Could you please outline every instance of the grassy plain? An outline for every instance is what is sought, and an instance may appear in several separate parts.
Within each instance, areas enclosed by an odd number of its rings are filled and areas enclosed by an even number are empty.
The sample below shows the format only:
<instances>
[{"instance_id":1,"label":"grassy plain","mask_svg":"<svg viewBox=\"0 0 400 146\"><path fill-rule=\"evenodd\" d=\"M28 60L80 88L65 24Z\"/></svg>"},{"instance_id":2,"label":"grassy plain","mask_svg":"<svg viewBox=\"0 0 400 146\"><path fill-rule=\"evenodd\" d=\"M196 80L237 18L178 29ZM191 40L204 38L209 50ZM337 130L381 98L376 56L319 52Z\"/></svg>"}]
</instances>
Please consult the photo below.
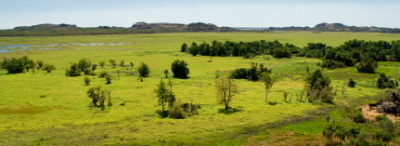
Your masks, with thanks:
<instances>
[{"instance_id":1,"label":"grassy plain","mask_svg":"<svg viewBox=\"0 0 400 146\"><path fill-rule=\"evenodd\" d=\"M289 42L301 47L311 42L320 42L332 46L337 46L351 39L374 40L400 40L400 35L376 33L332 33L287 32L283 33L176 33L120 35L78 36L44 37L0 37L0 46L19 45L32 45L27 48L13 48L18 50L0 54L0 58L20 57L26 55L35 60L39 59L56 66L56 70L49 74L44 71L39 71L8 75L5 70L0 70L0 143L6 145L129 145L135 144L142 145L177 145L181 144L194 145L238 145L247 142L239 137L251 132L249 129L293 117L303 117L305 113L334 105L302 103L297 101L294 95L291 103L282 102L283 96L283 91L289 91L293 94L303 89L303 80L307 66L314 70L320 60L295 57L291 59L273 59L265 60L260 57L252 59L244 59L236 57L212 57L200 56L192 57L191 55L179 52L181 43L221 41L252 41L259 40ZM249 67L250 62L264 63L266 67L273 68L273 75L280 79L272 88L269 100L279 102L273 106L264 103L264 88L262 83L243 80L235 81L239 86L240 93L235 98L231 105L244 111L228 115L217 113L221 106L216 104L214 84L215 74L219 73L223 74L240 67ZM163 70L170 69L171 62L177 59L184 60L189 64L190 78L185 80L179 79L173 79L173 90L178 100L184 103L192 100L196 104L201 104L199 115L179 120L159 117L156 112L159 108L153 92L160 80L164 77ZM342 84L352 78L358 82L357 88L347 89L345 96L337 94L335 102L340 103L368 95L373 95L381 91L372 87L372 81L377 78L378 74L358 74L355 68L324 71L331 76L334 87L340 89ZM112 74L113 79L112 84L106 86L105 79L92 76L91 86L84 86L83 77L65 77L65 71L72 62L76 62L82 58L88 58L94 63L115 59L118 63L123 59L126 65L133 61L135 68L124 67L112 68L108 65L103 69L99 68L95 72L106 71ZM97 108L89 108L90 99L86 95L86 91L92 86L101 86L105 89L110 90L114 106L101 110ZM150 66L151 74L141 82L137 80L138 74L135 69L142 61ZM394 75L397 71L397 64L383 62L378 69L378 72ZM119 105L125 102L125 106Z\"/></svg>"}]
</instances>

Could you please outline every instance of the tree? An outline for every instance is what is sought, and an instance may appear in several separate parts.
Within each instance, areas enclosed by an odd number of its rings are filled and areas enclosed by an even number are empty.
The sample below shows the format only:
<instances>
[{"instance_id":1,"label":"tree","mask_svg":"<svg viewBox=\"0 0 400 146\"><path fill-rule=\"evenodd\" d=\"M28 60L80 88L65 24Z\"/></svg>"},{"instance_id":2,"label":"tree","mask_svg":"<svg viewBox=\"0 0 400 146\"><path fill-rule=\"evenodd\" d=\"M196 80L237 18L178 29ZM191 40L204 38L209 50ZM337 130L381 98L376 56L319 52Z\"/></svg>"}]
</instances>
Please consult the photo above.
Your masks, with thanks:
<instances>
[{"instance_id":1,"label":"tree","mask_svg":"<svg viewBox=\"0 0 400 146\"><path fill-rule=\"evenodd\" d=\"M104 107L104 103L107 99L108 101L108 106L112 106L111 99L111 91L107 90L101 90L101 86L96 86L91 88L87 91L88 97L92 99L92 102L94 106L98 106L97 105L98 102L100 107Z\"/></svg>"},{"instance_id":2,"label":"tree","mask_svg":"<svg viewBox=\"0 0 400 146\"><path fill-rule=\"evenodd\" d=\"M332 89L330 86L331 81L329 77L327 75L323 74L321 70L319 68L312 73L307 76L306 81L306 89L309 102L312 102L316 100L320 100L321 102L332 103L333 101L333 96Z\"/></svg>"},{"instance_id":3,"label":"tree","mask_svg":"<svg viewBox=\"0 0 400 146\"><path fill-rule=\"evenodd\" d=\"M175 60L171 65L171 69L173 73L173 77L175 78L179 78L183 79L188 78L189 70L190 69L186 66L188 65L184 60L180 61L181 60Z\"/></svg>"},{"instance_id":4,"label":"tree","mask_svg":"<svg viewBox=\"0 0 400 146\"><path fill-rule=\"evenodd\" d=\"M237 87L233 79L227 78L219 78L215 80L215 85L217 97L217 103L222 105L226 108L224 109L227 110L230 108L229 106L232 100L233 100L233 96L237 93Z\"/></svg>"},{"instance_id":5,"label":"tree","mask_svg":"<svg viewBox=\"0 0 400 146\"><path fill-rule=\"evenodd\" d=\"M8 71L8 73L13 74L18 73L22 73L26 71L29 71L29 69L33 69L36 67L36 63L32 60L27 57L28 56L24 56L20 58L12 58L8 60L6 59L4 59L3 63L2 61L0 66Z\"/></svg>"},{"instance_id":6,"label":"tree","mask_svg":"<svg viewBox=\"0 0 400 146\"><path fill-rule=\"evenodd\" d=\"M38 64L37 68L38 70L42 68L44 64L45 63L41 60L37 60L37 66Z\"/></svg>"},{"instance_id":7,"label":"tree","mask_svg":"<svg viewBox=\"0 0 400 146\"><path fill-rule=\"evenodd\" d=\"M115 68L117 64L115 60L114 59L110 59L109 62L112 67Z\"/></svg>"},{"instance_id":8,"label":"tree","mask_svg":"<svg viewBox=\"0 0 400 146\"><path fill-rule=\"evenodd\" d=\"M86 86L90 85L91 79L87 76L85 77L84 78L84 82Z\"/></svg>"},{"instance_id":9,"label":"tree","mask_svg":"<svg viewBox=\"0 0 400 146\"><path fill-rule=\"evenodd\" d=\"M378 67L378 63L373 59L368 57L365 57L356 65L357 69L358 72L369 73L374 73L376 68Z\"/></svg>"},{"instance_id":10,"label":"tree","mask_svg":"<svg viewBox=\"0 0 400 146\"><path fill-rule=\"evenodd\" d=\"M188 46L185 42L184 44L182 44L180 52L187 52L188 50Z\"/></svg>"},{"instance_id":11,"label":"tree","mask_svg":"<svg viewBox=\"0 0 400 146\"><path fill-rule=\"evenodd\" d=\"M138 71L141 77L148 77L150 73L150 69L149 69L148 65L142 62L140 66L138 67Z\"/></svg>"},{"instance_id":12,"label":"tree","mask_svg":"<svg viewBox=\"0 0 400 146\"><path fill-rule=\"evenodd\" d=\"M158 98L158 106L159 104L162 108L162 113L166 112L165 111L165 107L167 106L172 107L174 102L175 102L175 97L172 91L172 83L170 80L169 83L170 89L167 88L167 86L163 80L161 79L159 84L157 88L153 91L156 93L156 97Z\"/></svg>"},{"instance_id":13,"label":"tree","mask_svg":"<svg viewBox=\"0 0 400 146\"><path fill-rule=\"evenodd\" d=\"M51 73L52 71L56 69L57 68L53 65L51 64L46 64L43 66L43 70L47 71L47 73Z\"/></svg>"},{"instance_id":14,"label":"tree","mask_svg":"<svg viewBox=\"0 0 400 146\"><path fill-rule=\"evenodd\" d=\"M168 78L169 73L168 69L166 69L164 70L165 78Z\"/></svg>"},{"instance_id":15,"label":"tree","mask_svg":"<svg viewBox=\"0 0 400 146\"><path fill-rule=\"evenodd\" d=\"M105 61L100 61L99 64L101 68L104 68L105 64Z\"/></svg>"},{"instance_id":16,"label":"tree","mask_svg":"<svg viewBox=\"0 0 400 146\"><path fill-rule=\"evenodd\" d=\"M80 70L80 71L84 72L85 75L90 75L92 71L91 68L92 70L91 66L92 68L91 62L90 60L86 58L81 58L83 59L80 59L78 63L78 67Z\"/></svg>"},{"instance_id":17,"label":"tree","mask_svg":"<svg viewBox=\"0 0 400 146\"><path fill-rule=\"evenodd\" d=\"M270 91L271 87L272 89L273 84L275 81L272 77L271 73L263 72L261 75L261 81L264 83L265 87L265 92L266 94L265 98L265 102L268 102L268 95Z\"/></svg>"},{"instance_id":18,"label":"tree","mask_svg":"<svg viewBox=\"0 0 400 146\"><path fill-rule=\"evenodd\" d=\"M72 77L76 76L80 76L80 70L77 64L78 63L72 63L70 67L70 69L66 69L66 76Z\"/></svg>"}]
</instances>

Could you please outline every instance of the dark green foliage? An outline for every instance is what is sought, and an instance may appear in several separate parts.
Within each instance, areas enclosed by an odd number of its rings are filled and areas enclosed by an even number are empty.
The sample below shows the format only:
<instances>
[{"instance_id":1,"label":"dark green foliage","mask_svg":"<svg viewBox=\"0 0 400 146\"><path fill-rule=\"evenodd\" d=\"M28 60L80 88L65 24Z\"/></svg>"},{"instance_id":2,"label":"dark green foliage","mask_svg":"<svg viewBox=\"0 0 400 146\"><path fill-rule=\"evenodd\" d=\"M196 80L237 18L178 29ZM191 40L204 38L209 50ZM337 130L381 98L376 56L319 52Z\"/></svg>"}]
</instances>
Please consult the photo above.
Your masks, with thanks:
<instances>
[{"instance_id":1,"label":"dark green foliage","mask_svg":"<svg viewBox=\"0 0 400 146\"><path fill-rule=\"evenodd\" d=\"M4 59L3 63L2 61L0 67L7 70L9 74L22 73L26 71L29 71L29 69L33 69L36 67L36 63L32 60L27 57L28 56L24 56L20 58L18 58Z\"/></svg>"},{"instance_id":2,"label":"dark green foliage","mask_svg":"<svg viewBox=\"0 0 400 146\"><path fill-rule=\"evenodd\" d=\"M354 88L356 84L356 82L352 79L350 79L348 83L348 87L350 87Z\"/></svg>"},{"instance_id":3,"label":"dark green foliage","mask_svg":"<svg viewBox=\"0 0 400 146\"><path fill-rule=\"evenodd\" d=\"M356 65L357 69L358 72L369 73L373 73L375 72L375 68L379 67L378 66L378 63L374 60L371 58L365 58L365 57Z\"/></svg>"},{"instance_id":4,"label":"dark green foliage","mask_svg":"<svg viewBox=\"0 0 400 146\"><path fill-rule=\"evenodd\" d=\"M91 80L90 77L86 76L84 78L84 82L86 86L90 85Z\"/></svg>"},{"instance_id":5,"label":"dark green foliage","mask_svg":"<svg viewBox=\"0 0 400 146\"><path fill-rule=\"evenodd\" d=\"M112 82L111 81L112 79L110 75L106 75L105 77L106 81L106 84L111 84Z\"/></svg>"},{"instance_id":6,"label":"dark green foliage","mask_svg":"<svg viewBox=\"0 0 400 146\"><path fill-rule=\"evenodd\" d=\"M393 61L400 61L400 42L399 40L397 41L392 41L391 45L392 43L392 46L390 52L390 60Z\"/></svg>"},{"instance_id":7,"label":"dark green foliage","mask_svg":"<svg viewBox=\"0 0 400 146\"><path fill-rule=\"evenodd\" d=\"M169 73L168 69L166 69L164 70L165 78L168 78L169 77Z\"/></svg>"},{"instance_id":8,"label":"dark green foliage","mask_svg":"<svg viewBox=\"0 0 400 146\"><path fill-rule=\"evenodd\" d=\"M380 76L377 81L377 87L382 89L383 88L394 88L396 87L396 83L392 80L388 79L390 78L388 77L384 74L380 74Z\"/></svg>"},{"instance_id":9,"label":"dark green foliage","mask_svg":"<svg viewBox=\"0 0 400 146\"><path fill-rule=\"evenodd\" d=\"M77 63L72 63L70 67L70 69L66 69L66 76L72 77L76 76L80 76L80 74L81 70L79 68Z\"/></svg>"},{"instance_id":10,"label":"dark green foliage","mask_svg":"<svg viewBox=\"0 0 400 146\"><path fill-rule=\"evenodd\" d=\"M332 103L334 95L333 97L332 89L330 86L330 78L326 75L322 74L322 70L318 69L312 73L310 73L306 79L306 89L309 102L312 102L318 100L323 101L321 102Z\"/></svg>"},{"instance_id":11,"label":"dark green foliage","mask_svg":"<svg viewBox=\"0 0 400 146\"><path fill-rule=\"evenodd\" d=\"M107 90L101 90L101 86L96 86L98 87L93 87L91 88L87 91L88 97L92 99L92 103L94 106L98 106L97 104L98 102L100 107L104 107L105 106L104 103L107 99L108 101L108 106L112 106L111 99L111 92Z\"/></svg>"},{"instance_id":12,"label":"dark green foliage","mask_svg":"<svg viewBox=\"0 0 400 146\"><path fill-rule=\"evenodd\" d=\"M188 75L190 71L188 67L187 68L188 64L183 60L175 60L171 65L171 69L173 73L173 77L175 78L179 78L184 79L188 78Z\"/></svg>"},{"instance_id":13,"label":"dark green foliage","mask_svg":"<svg viewBox=\"0 0 400 146\"><path fill-rule=\"evenodd\" d=\"M318 65L325 68L333 69L338 68L343 68L347 66L342 62L334 60L323 59L322 61L323 61L321 65Z\"/></svg>"},{"instance_id":14,"label":"dark green foliage","mask_svg":"<svg viewBox=\"0 0 400 146\"><path fill-rule=\"evenodd\" d=\"M260 79L260 75L265 72L270 73L271 73L272 70L267 70L269 69L265 68L263 64L258 65L257 63L252 63L250 68L239 68L232 71L230 77L234 78L235 79L247 79L253 81L258 81Z\"/></svg>"},{"instance_id":15,"label":"dark green foliage","mask_svg":"<svg viewBox=\"0 0 400 146\"><path fill-rule=\"evenodd\" d=\"M274 49L276 49L276 57L282 58L286 57L290 58L292 53L298 53L299 51L298 47L297 47L292 44L287 43L283 45L276 40L272 42L267 42L263 40L259 41L247 42L232 42L228 41L224 42L219 42L215 40L208 44L204 42L199 45L193 41L190 47L185 50L193 56L201 55L206 56L241 56L244 58L252 58L258 55L262 55L269 54L274 55ZM184 45L181 45L181 52L185 51Z\"/></svg>"},{"instance_id":16,"label":"dark green foliage","mask_svg":"<svg viewBox=\"0 0 400 146\"><path fill-rule=\"evenodd\" d=\"M78 68L83 72L84 72L85 75L90 75L92 71L92 67L91 62L90 60L86 58L83 58L79 60L78 64Z\"/></svg>"},{"instance_id":17,"label":"dark green foliage","mask_svg":"<svg viewBox=\"0 0 400 146\"><path fill-rule=\"evenodd\" d=\"M173 106L169 107L169 117L175 119L183 119L185 118L185 114L182 110L181 105L180 103L174 103Z\"/></svg>"},{"instance_id":18,"label":"dark green foliage","mask_svg":"<svg viewBox=\"0 0 400 146\"><path fill-rule=\"evenodd\" d=\"M138 67L138 71L141 77L148 77L150 73L150 69L149 69L148 65L142 62L140 66Z\"/></svg>"},{"instance_id":19,"label":"dark green foliage","mask_svg":"<svg viewBox=\"0 0 400 146\"><path fill-rule=\"evenodd\" d=\"M108 74L106 71L102 71L99 75L99 78L103 78L109 75Z\"/></svg>"},{"instance_id":20,"label":"dark green foliage","mask_svg":"<svg viewBox=\"0 0 400 146\"><path fill-rule=\"evenodd\" d=\"M46 64L41 68L46 71L48 72L46 73L51 73L52 71L56 69L56 67L54 65L50 64Z\"/></svg>"},{"instance_id":21,"label":"dark green foliage","mask_svg":"<svg viewBox=\"0 0 400 146\"><path fill-rule=\"evenodd\" d=\"M355 123L366 123L367 121L367 119L366 119L361 111L361 109L357 109L350 113L350 116Z\"/></svg>"},{"instance_id":22,"label":"dark green foliage","mask_svg":"<svg viewBox=\"0 0 400 146\"><path fill-rule=\"evenodd\" d=\"M181 47L181 50L179 51L184 52L188 52L188 45L185 43L183 43Z\"/></svg>"}]
</instances>

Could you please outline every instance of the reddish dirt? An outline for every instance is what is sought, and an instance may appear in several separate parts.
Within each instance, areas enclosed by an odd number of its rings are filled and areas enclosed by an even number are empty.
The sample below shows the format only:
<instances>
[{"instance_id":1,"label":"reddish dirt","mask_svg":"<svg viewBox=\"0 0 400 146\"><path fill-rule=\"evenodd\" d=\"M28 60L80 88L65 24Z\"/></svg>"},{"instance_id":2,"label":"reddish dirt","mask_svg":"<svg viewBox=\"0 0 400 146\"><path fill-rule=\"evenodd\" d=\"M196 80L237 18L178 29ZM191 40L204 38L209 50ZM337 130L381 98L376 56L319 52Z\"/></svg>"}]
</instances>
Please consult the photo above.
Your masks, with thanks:
<instances>
[{"instance_id":1,"label":"reddish dirt","mask_svg":"<svg viewBox=\"0 0 400 146\"><path fill-rule=\"evenodd\" d=\"M375 117L379 115L385 115L393 121L400 121L400 117L396 117L395 115L382 113L376 112L378 111L374 108L370 109L368 104L363 105L357 107L359 108L362 108L362 112L365 118L371 121L375 121Z\"/></svg>"}]
</instances>

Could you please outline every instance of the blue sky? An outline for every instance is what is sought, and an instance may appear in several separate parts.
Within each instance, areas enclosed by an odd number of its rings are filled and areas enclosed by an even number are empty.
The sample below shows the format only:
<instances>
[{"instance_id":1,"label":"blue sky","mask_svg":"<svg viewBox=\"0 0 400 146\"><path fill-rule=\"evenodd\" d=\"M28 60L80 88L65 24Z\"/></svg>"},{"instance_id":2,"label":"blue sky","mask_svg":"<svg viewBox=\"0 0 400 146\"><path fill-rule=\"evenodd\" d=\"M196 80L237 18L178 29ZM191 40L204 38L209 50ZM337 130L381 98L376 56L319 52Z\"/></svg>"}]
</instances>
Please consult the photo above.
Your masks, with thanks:
<instances>
[{"instance_id":1,"label":"blue sky","mask_svg":"<svg viewBox=\"0 0 400 146\"><path fill-rule=\"evenodd\" d=\"M270 27L299 26L308 26L312 27L319 23L323 22L332 23L337 22L353 26L371 26L400 28L399 10L400 1L395 0L301 0L0 0L0 29L11 29L16 26L28 26L45 23L61 24L59 23L74 24L80 27L114 26L125 27L129 27L136 22L143 21L150 23L159 22L167 22L188 24L194 22L199 22L212 23L218 26L243 27Z\"/></svg>"}]
</instances>

